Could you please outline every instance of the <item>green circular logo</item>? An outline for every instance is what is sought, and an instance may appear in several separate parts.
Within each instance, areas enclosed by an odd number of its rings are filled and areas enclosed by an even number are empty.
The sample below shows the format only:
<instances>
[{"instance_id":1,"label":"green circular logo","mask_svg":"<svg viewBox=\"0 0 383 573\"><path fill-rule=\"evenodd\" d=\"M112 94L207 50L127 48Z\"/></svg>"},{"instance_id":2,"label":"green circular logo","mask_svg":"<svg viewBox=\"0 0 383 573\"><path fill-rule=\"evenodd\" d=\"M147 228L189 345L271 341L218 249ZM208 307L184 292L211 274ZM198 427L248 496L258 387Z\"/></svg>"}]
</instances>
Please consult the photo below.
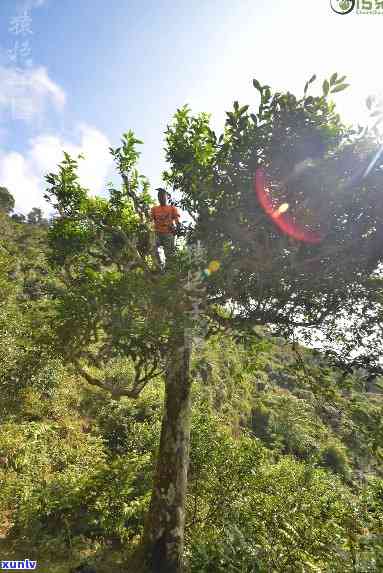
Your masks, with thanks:
<instances>
[{"instance_id":1,"label":"green circular logo","mask_svg":"<svg viewBox=\"0 0 383 573\"><path fill-rule=\"evenodd\" d=\"M350 13L353 10L355 6L355 0L330 0L330 4L333 11L338 14L343 15Z\"/></svg>"}]
</instances>

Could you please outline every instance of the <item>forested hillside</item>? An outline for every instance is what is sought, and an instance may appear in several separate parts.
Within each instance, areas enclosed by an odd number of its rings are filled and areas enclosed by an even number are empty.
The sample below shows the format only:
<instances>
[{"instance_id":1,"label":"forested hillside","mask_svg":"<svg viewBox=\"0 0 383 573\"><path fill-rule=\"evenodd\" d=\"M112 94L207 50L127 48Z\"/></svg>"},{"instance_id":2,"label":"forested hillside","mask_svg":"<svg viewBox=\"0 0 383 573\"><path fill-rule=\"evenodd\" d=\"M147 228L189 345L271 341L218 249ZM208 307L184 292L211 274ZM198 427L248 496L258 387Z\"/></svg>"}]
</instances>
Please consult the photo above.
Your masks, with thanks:
<instances>
[{"instance_id":1,"label":"forested hillside","mask_svg":"<svg viewBox=\"0 0 383 573\"><path fill-rule=\"evenodd\" d=\"M383 573L383 94L377 56L381 51L383 0L333 0L304 2L129 0L0 0L0 571L24 569L47 573Z\"/></svg>"},{"instance_id":2,"label":"forested hillside","mask_svg":"<svg viewBox=\"0 0 383 573\"><path fill-rule=\"evenodd\" d=\"M186 502L185 548L186 565L192 573L237 572L363 572L383 570L383 410L382 381L361 368L348 371L331 366L323 354L272 336L266 327L259 327L251 341L234 340L228 333L218 332L192 353L192 417L189 480ZM41 573L67 573L82 564L90 565L77 570L104 572L140 571L137 551L151 494L155 459L159 443L164 389L161 375L147 385L136 400L112 394L86 381L68 360L51 325L62 285L51 267L47 235L52 226L39 216L26 219L11 217L9 206L3 203L1 212L0 319L0 554L8 559L37 559ZM131 359L116 358L108 363L106 378L118 388L120 380L133 375Z\"/></svg>"}]
</instances>

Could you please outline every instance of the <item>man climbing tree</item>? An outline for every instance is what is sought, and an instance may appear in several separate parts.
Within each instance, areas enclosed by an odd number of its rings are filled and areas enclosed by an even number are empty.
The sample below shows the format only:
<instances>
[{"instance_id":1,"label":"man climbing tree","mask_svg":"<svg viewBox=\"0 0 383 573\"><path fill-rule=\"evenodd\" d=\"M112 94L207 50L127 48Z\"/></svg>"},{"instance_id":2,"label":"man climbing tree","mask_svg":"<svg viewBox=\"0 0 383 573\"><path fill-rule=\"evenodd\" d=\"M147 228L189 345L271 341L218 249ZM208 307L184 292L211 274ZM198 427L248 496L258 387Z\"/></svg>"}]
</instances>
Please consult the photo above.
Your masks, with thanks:
<instances>
[{"instance_id":1,"label":"man climbing tree","mask_svg":"<svg viewBox=\"0 0 383 573\"><path fill-rule=\"evenodd\" d=\"M155 247L157 260L161 266L161 259L159 253L159 248L162 247L164 251L166 262L168 262L174 254L175 246L175 234L179 229L179 212L175 206L167 205L167 194L166 190L162 188L157 188L159 205L151 208L151 218L154 223L154 227L156 238L156 242ZM176 226L173 225L175 221Z\"/></svg>"},{"instance_id":2,"label":"man climbing tree","mask_svg":"<svg viewBox=\"0 0 383 573\"><path fill-rule=\"evenodd\" d=\"M119 399L123 396L135 398L154 377L163 376L165 395L161 434L151 497L142 538L142 558L151 573L180 573L183 569L185 509L189 455L191 399L191 337L185 335L191 329L190 310L198 302L198 318L204 319L206 338L221 330L230 331L237 339L251 340L258 325L268 327L270 332L287 336L320 331L323 340L334 342L337 358L347 361L352 356L368 356L370 366L378 368L383 337L381 288L382 280L375 272L382 260L383 215L375 199L382 189L382 158L377 152L381 144L374 126L363 133L343 125L329 96L344 89L343 79L334 74L323 83L322 95L314 97L306 94L315 77L308 81L300 99L289 93L277 93L253 80L261 100L256 114L235 102L233 111L228 112L223 134L218 138L210 126L207 113L193 117L187 107L178 110L166 133L168 170L163 179L181 194L180 206L191 218L187 242L203 244L203 257L198 261L188 261L183 249L175 252L172 271L157 278L158 252L137 249L137 234L150 225L148 184L134 168L137 162L136 140L131 132L123 136L122 147L111 150L120 173L131 173L129 185L121 190L110 188L110 200L88 197L76 175L77 163L67 155L58 172L47 175L48 196L60 214L50 229L51 261L62 284L55 294L56 313L51 324L58 350L86 381ZM133 373L116 382L108 373L108 365L117 357L124 357ZM190 273L203 275L204 287L191 296L187 286ZM354 173L364 169L365 177L350 185ZM202 274L214 261L216 272ZM118 230L118 248L110 248ZM347 329L347 336L342 338L341 329Z\"/></svg>"}]
</instances>

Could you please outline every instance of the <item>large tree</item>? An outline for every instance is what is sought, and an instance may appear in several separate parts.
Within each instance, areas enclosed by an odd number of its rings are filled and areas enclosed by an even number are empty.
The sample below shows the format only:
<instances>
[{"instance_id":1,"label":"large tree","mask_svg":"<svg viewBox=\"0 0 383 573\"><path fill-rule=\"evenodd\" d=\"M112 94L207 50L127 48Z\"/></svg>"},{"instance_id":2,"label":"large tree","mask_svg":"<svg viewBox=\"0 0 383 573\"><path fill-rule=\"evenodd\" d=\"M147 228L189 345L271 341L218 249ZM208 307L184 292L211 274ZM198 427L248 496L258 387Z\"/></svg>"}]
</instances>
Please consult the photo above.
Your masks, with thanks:
<instances>
[{"instance_id":1,"label":"large tree","mask_svg":"<svg viewBox=\"0 0 383 573\"><path fill-rule=\"evenodd\" d=\"M0 185L0 210L5 212L8 214L13 211L15 205L15 201L13 196L12 195L8 190L6 187L1 187Z\"/></svg>"},{"instance_id":2,"label":"large tree","mask_svg":"<svg viewBox=\"0 0 383 573\"><path fill-rule=\"evenodd\" d=\"M192 335L196 320L203 324L206 338L223 328L244 339L260 335L256 326L267 325L275 332L291 335L301 328L301 337L311 329L333 343L332 350L340 360L344 346L339 331L347 329L348 359L355 345L359 345L359 358L368 356L376 369L379 359L370 352L370 341L381 328L381 280L376 272L382 257L382 163L376 154L380 138L376 129L361 131L343 125L330 97L345 86L335 73L316 97L307 94L314 77L307 83L300 99L289 93L277 93L253 80L261 102L255 113L235 102L220 138L211 130L207 113L193 117L187 107L178 110L166 133L168 169L164 175L165 181L180 193L179 205L191 218L185 240L164 274L160 273L155 257L149 219L150 198L147 180L137 173L137 141L131 132L124 134L121 147L111 150L124 183L122 189L111 187L109 199L93 198L82 188L76 175L77 162L66 154L58 172L47 175L49 199L59 212L50 230L51 262L59 278L55 291L54 333L57 347L87 381L111 393L117 399L123 396L136 397L153 378L162 375L166 386L161 436L150 506L146 520L143 542L145 561L150 571L175 573L183 570L183 546L189 446ZM127 360L126 378L117 380L108 375L108 365L119 356ZM342 319L345 314L359 325L357 333ZM190 256L190 246L200 245L198 256Z\"/></svg>"}]
</instances>

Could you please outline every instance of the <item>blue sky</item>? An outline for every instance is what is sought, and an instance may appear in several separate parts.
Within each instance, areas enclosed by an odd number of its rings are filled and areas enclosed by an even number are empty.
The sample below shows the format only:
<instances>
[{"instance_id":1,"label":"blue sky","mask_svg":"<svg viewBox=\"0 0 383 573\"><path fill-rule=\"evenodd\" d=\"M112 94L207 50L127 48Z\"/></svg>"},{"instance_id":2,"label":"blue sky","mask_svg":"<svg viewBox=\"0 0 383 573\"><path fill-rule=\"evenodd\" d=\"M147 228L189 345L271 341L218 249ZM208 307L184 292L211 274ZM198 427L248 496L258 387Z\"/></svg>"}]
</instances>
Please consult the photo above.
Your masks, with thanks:
<instances>
[{"instance_id":1,"label":"blue sky","mask_svg":"<svg viewBox=\"0 0 383 573\"><path fill-rule=\"evenodd\" d=\"M176 109L187 102L193 110L212 112L212 124L219 132L222 127L226 110L230 109L234 100L257 106L257 95L250 80L254 77L278 90L287 89L300 94L307 79L315 72L320 79L317 86L334 71L347 75L352 88L336 97L340 111L349 122L364 121L364 100L371 93L382 93L383 81L380 67L382 15L362 15L355 12L342 17L331 12L329 0L116 0L0 0L0 185L6 185L16 198L16 210L26 212L33 206L43 207L44 173L55 168L63 148L74 153L82 151L87 157L80 170L81 181L94 193L102 194L107 181L113 178L113 170L107 149L109 145L116 146L122 133L131 128L143 142L140 169L149 178L153 188L161 184L161 172L165 166L163 133ZM31 18L29 31L15 33L15 19L26 11ZM21 98L29 111L26 118L14 111L15 98ZM14 84L20 74L27 80L21 97ZM18 61L11 60L9 51L15 48L18 41Z\"/></svg>"}]
</instances>

